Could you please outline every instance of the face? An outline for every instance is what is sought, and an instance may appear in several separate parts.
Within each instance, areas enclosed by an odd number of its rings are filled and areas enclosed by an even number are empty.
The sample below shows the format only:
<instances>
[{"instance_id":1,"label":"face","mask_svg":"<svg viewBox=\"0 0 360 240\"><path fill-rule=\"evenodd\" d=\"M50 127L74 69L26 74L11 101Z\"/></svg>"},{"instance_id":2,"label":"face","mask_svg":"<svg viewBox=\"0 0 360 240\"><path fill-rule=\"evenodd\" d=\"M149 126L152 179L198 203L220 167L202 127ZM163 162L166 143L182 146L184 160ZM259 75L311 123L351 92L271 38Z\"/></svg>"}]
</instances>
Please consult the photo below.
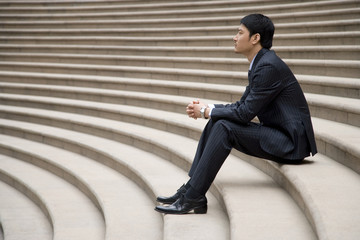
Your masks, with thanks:
<instances>
[{"instance_id":1,"label":"face","mask_svg":"<svg viewBox=\"0 0 360 240\"><path fill-rule=\"evenodd\" d=\"M246 55L247 55L248 52L251 52L251 50L253 47L253 38L254 34L250 39L249 34L250 34L248 30L245 25L241 24L239 28L238 29L238 33L233 37L234 45L234 50L236 53L240 53Z\"/></svg>"}]
</instances>

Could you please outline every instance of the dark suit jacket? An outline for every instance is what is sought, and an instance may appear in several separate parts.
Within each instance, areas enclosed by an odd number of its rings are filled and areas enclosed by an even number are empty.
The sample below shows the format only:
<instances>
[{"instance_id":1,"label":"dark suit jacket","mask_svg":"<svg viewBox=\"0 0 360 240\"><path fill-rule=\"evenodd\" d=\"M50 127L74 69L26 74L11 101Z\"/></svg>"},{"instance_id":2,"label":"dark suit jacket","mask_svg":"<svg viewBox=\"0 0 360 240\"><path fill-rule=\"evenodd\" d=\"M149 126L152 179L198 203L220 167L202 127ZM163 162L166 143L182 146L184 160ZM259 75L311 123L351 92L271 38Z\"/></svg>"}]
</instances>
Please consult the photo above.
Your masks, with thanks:
<instances>
[{"instance_id":1,"label":"dark suit jacket","mask_svg":"<svg viewBox=\"0 0 360 240\"><path fill-rule=\"evenodd\" d=\"M314 155L317 151L313 129L309 109L306 100L298 82L289 68L272 50L263 49L256 55L251 71L249 74L249 84L240 100L234 103L226 105L216 104L211 114L212 120L225 119L241 124L248 124L256 115L260 121L260 146L266 152L274 156L284 159L301 159L310 155L310 152Z\"/></svg>"}]
</instances>

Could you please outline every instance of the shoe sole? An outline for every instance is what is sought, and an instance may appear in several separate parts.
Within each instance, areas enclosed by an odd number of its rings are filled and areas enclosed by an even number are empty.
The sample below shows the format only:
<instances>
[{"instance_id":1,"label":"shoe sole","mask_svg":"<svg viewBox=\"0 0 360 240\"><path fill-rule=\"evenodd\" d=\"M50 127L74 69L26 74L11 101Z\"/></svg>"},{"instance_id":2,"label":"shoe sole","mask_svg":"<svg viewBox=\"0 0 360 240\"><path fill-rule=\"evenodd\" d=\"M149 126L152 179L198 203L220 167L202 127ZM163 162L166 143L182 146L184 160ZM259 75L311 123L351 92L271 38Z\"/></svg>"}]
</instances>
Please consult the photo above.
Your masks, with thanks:
<instances>
[{"instance_id":1,"label":"shoe sole","mask_svg":"<svg viewBox=\"0 0 360 240\"><path fill-rule=\"evenodd\" d=\"M187 214L191 212L192 211L194 211L195 214L206 214L207 212L207 205L202 206L196 207L188 211L165 211L155 208L154 210L161 213L165 214L169 214L178 215Z\"/></svg>"}]
</instances>

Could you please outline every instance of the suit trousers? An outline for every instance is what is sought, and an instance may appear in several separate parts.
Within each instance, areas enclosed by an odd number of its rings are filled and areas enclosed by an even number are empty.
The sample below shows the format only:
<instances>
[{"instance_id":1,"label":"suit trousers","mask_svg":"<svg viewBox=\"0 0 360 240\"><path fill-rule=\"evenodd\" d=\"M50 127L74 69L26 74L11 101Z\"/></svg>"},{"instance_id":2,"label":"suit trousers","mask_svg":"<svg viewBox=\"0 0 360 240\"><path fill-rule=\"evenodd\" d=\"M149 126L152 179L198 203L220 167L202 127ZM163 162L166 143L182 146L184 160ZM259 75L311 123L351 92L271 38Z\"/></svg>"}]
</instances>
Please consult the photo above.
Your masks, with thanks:
<instances>
[{"instance_id":1,"label":"suit trousers","mask_svg":"<svg viewBox=\"0 0 360 240\"><path fill-rule=\"evenodd\" d=\"M189 174L190 178L190 184L199 194L203 195L207 192L221 167L233 148L234 148L246 154L272 160L276 160L276 158L262 150L260 146L260 131L261 125L257 123L240 124L221 119L221 120L214 121L210 119L203 131L197 149Z\"/></svg>"}]
</instances>

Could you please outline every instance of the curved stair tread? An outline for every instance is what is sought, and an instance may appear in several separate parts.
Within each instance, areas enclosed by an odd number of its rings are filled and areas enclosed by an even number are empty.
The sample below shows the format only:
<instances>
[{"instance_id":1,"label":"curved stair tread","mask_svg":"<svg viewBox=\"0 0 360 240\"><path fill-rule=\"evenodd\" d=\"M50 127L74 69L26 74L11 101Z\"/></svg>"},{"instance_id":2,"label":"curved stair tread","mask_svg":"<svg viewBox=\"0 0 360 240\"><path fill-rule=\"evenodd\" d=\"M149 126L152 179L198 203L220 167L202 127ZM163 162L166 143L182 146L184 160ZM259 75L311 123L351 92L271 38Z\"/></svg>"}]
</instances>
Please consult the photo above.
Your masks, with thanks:
<instances>
[{"instance_id":1,"label":"curved stair tread","mask_svg":"<svg viewBox=\"0 0 360 240\"><path fill-rule=\"evenodd\" d=\"M155 78L159 80L176 80L193 81L195 76L199 82L214 81L213 79L218 79L223 78L225 82L229 82L232 83L238 81L238 79L247 79L247 72L224 71L216 70L186 69L182 69L178 68L174 69L170 68L154 67L117 66L82 64L47 63L21 62L6 62L2 61L0 64L0 70L13 71L16 67L20 67L23 72L25 68L29 72L43 72L45 73L54 71L56 69L61 73L79 75L83 74L83 70L88 71L88 75L99 75L111 76L126 77L136 75L137 78Z\"/></svg>"},{"instance_id":2,"label":"curved stair tread","mask_svg":"<svg viewBox=\"0 0 360 240\"><path fill-rule=\"evenodd\" d=\"M358 204L360 196L358 189L360 188L360 175L346 166L320 153L312 157L306 158L302 164L294 165L281 164L252 157L240 153L239 156L257 166L265 172L272 176L284 188L288 191L306 215L316 231L319 239L356 239L360 237L360 232L356 224L359 218L359 211L356 205Z\"/></svg>"},{"instance_id":3,"label":"curved stair tread","mask_svg":"<svg viewBox=\"0 0 360 240\"><path fill-rule=\"evenodd\" d=\"M0 48L2 52L34 52L39 53L43 52L64 53L75 53L98 54L116 55L121 54L130 54L150 56L178 56L229 57L234 57L233 47L205 46L119 46L83 45L75 44L71 45L55 44L10 44L0 44ZM356 45L323 45L321 46L274 46L272 49L276 51L281 56L285 55L286 57L291 59L295 56L300 59L306 58L307 59L335 59L360 60L359 53L360 47Z\"/></svg>"},{"instance_id":4,"label":"curved stair tread","mask_svg":"<svg viewBox=\"0 0 360 240\"><path fill-rule=\"evenodd\" d=\"M117 104L95 103L77 100L61 99L33 96L27 96L11 94L0 94L0 98L30 103L34 100L34 105L39 104L45 104L51 106L50 103L54 104L53 106L60 105L72 107L72 105L79 106L79 108L84 108L80 106L90 107L98 111L109 110L113 109L119 113L133 112L144 113L142 116L146 116L148 111L151 117L156 119L156 115L150 113L153 109L140 108L139 110L136 106L128 107ZM359 132L357 127L323 119L313 117L313 122L315 131L319 139L323 139L329 143L336 146L340 146L343 150L347 151L355 156L359 159L359 151L357 146L353 139L343 136L339 138L338 128L343 129L342 134L346 133L353 138L355 138L353 134ZM180 122L177 120L180 115L172 115L171 120L179 122L178 125L181 125L181 121L192 120L184 116ZM202 121L189 122L189 126L198 124L198 131L201 131L203 126ZM183 103L182 103L184 107L187 102L191 101L191 99L184 98ZM180 103L181 100L177 97L171 104ZM159 112L159 116L167 113L159 110L154 110ZM168 101L170 97L163 97L164 101ZM334 97L336 105L337 97ZM125 110L120 110L123 106ZM348 101L343 101L347 104L348 104ZM99 107L94 107L99 104ZM356 99L355 103L359 101ZM325 98L328 99L332 98Z\"/></svg>"},{"instance_id":5,"label":"curved stair tread","mask_svg":"<svg viewBox=\"0 0 360 240\"><path fill-rule=\"evenodd\" d=\"M305 96L307 100L312 116L321 119L326 119L333 122L340 123L355 127L360 127L360 99L333 96L316 94L306 93Z\"/></svg>"},{"instance_id":6,"label":"curved stair tread","mask_svg":"<svg viewBox=\"0 0 360 240\"><path fill-rule=\"evenodd\" d=\"M77 142L101 152L106 155L110 155L117 159L126 160L125 164L129 166L134 170L139 172L147 177L153 188L157 188L157 192L172 194L186 179L186 174L171 164L155 158L150 158L146 154L144 159L142 154L138 150L116 142L82 133L34 124L14 121L3 120L0 125L6 124L11 125L15 128L22 129L21 131L26 132L26 128L34 134L36 133L41 135L45 138L50 138L52 135L58 138L63 138L63 141L70 141L67 139L74 139L71 141L74 145ZM165 217L164 235L164 239L183 239L183 237L188 235L189 237L194 233L186 232L180 235L171 236L165 236L168 231L173 235L173 231L178 230L178 224L185 226L191 226L197 229L197 232L201 232L205 239L212 239L216 240L228 236L228 229L229 229L227 217L222 208L211 194L209 194L209 210L208 214L200 216L194 215L190 215L184 218L173 216ZM143 218L144 211L134 211L134 207L128 210L134 212L134 218ZM149 211L157 216L160 214L153 210L154 206L145 205ZM119 225L123 222L129 224L129 218L125 218L119 223L113 223ZM130 237L132 240L134 236L129 233L124 237ZM154 168L155 163L159 163L155 169ZM150 227L149 225L145 225L144 228ZM152 232L155 229L147 229ZM161 176L167 176L167 179ZM126 235L127 229L124 229ZM114 212L115 215L120 213ZM124 217L123 213L120 217Z\"/></svg>"},{"instance_id":7,"label":"curved stair tread","mask_svg":"<svg viewBox=\"0 0 360 240\"><path fill-rule=\"evenodd\" d=\"M156 36L152 37L124 36L121 37L117 36L0 36L0 43L25 44L58 44L78 44L87 45L91 44L98 45L105 45L112 46L118 44L134 46L144 45L145 46L167 46L171 45L188 46L199 46L199 42L201 42L202 46L231 46L233 35L223 35L218 36ZM343 31L307 33L280 33L274 35L274 46L282 46L295 45L298 41L302 41L302 45L307 46L315 46L320 40L323 45L356 45L360 34L360 33L357 29L353 31ZM26 21L20 24L25 26L30 25L38 24L53 28L60 24L65 24L63 21L41 22L36 23L31 21ZM103 20L96 24L93 22L87 22L92 26L99 27L98 24L121 24L117 22ZM0 23L0 25L10 25L8 27L19 24L18 22L6 22L4 23ZM164 25L172 21L165 20ZM83 21L78 24L85 24ZM238 24L238 19L236 19L236 24ZM142 19L141 21L142 25L144 22ZM122 24L127 24L126 21ZM331 41L328 40L332 37Z\"/></svg>"},{"instance_id":8,"label":"curved stair tread","mask_svg":"<svg viewBox=\"0 0 360 240\"><path fill-rule=\"evenodd\" d=\"M228 24L223 26L191 27L174 27L170 28L166 27L138 28L128 28L124 27L120 28L112 28L98 29L90 28L74 29L62 28L52 29L48 28L34 29L30 29L20 28L15 30L13 29L0 29L0 33L5 36L10 34L19 36L22 35L36 34L38 36L71 34L72 36L79 35L77 36L86 35L116 35L129 36L133 35L140 36L172 36L178 34L187 35L187 36L196 34L207 35L227 35L233 33L238 26L236 25L229 26ZM342 20L336 19L338 20L329 20L306 22L276 23L277 33L302 32L308 32L309 27L314 31L318 30L323 31L329 31L358 30L357 25L359 24L360 20L356 19L348 19ZM7 15L6 19L14 18L19 19L19 14L14 15ZM6 14L1 14L0 18L4 18ZM22 18L25 15L21 15ZM318 49L321 49L320 45Z\"/></svg>"},{"instance_id":9,"label":"curved stair tread","mask_svg":"<svg viewBox=\"0 0 360 240\"><path fill-rule=\"evenodd\" d=\"M298 184L301 194L309 206L310 214L314 220L318 233L319 239L356 239L360 237L360 230L357 224L360 220L360 210L357 206L360 201L360 175L347 167L322 154L318 154L313 157L309 158L307 163L295 166L287 165L278 165L281 171L294 183Z\"/></svg>"},{"instance_id":10,"label":"curved stair tread","mask_svg":"<svg viewBox=\"0 0 360 240\"><path fill-rule=\"evenodd\" d=\"M190 132L188 136L198 137L204 126L204 120L193 121L182 114L182 115L159 110L130 106L125 106L118 104L97 103L75 100L51 98L47 97L27 96L7 94L0 94L0 100L3 96L6 99L13 99L22 103L27 102L28 104L34 101L34 104L29 105L39 105L48 108L53 109L55 108L60 110L67 106L72 113L75 106L76 111L83 109L92 109L99 112L101 116L104 111L109 113L124 115L133 115L135 118L129 118L136 123L136 117L140 119L144 117L155 122L163 122L165 118L162 116L167 115L166 119L173 124L165 124L163 129L170 131L174 125L183 129L190 128ZM315 132L317 139L324 143L328 144L326 149L321 145L319 146L322 152L326 152L328 154L332 154L332 158L340 162L344 161L344 164L349 166L356 171L360 173L360 163L359 165L360 154L359 145L356 136L360 136L359 130L357 127L331 121L314 117L312 117ZM337 153L337 155L332 152L335 148L339 148L343 153ZM347 152L349 158L343 157ZM2 109L10 109L6 106L3 106ZM138 124L145 124L145 122L140 123ZM186 100L184 100L184 104L186 104Z\"/></svg>"},{"instance_id":11,"label":"curved stair tread","mask_svg":"<svg viewBox=\"0 0 360 240\"><path fill-rule=\"evenodd\" d=\"M56 82L55 80L63 81L62 85L72 85L77 86L76 82L83 83L81 82L108 83L128 83L134 82L134 85L146 84L161 85L161 83L170 84L175 84L178 88L185 84L202 84L202 87L210 86L210 88L215 86L224 87L224 91L229 91L229 88L233 88L237 89L245 87L243 86L235 86L222 83L221 84L215 83L208 83L196 82L198 83L176 81L172 80L166 80L143 78L135 78L123 77L84 75L72 74L52 73L30 72L19 72L2 70L0 72L0 76L9 77L13 76L22 78L26 77L31 78L49 80L45 82L52 86L52 81ZM354 90L360 91L360 84L357 78L337 77L296 74L297 78L301 84L308 84L349 88L354 88ZM225 73L228 71L214 71L213 72ZM239 72L239 77L245 77L241 72ZM37 82L34 82L35 86L41 84ZM86 87L86 85L81 84L81 86ZM186 69L178 69L182 71ZM6 85L6 82L1 83ZM167 70L165 67L163 70ZM19 83L23 83L20 80Z\"/></svg>"},{"instance_id":12,"label":"curved stair tread","mask_svg":"<svg viewBox=\"0 0 360 240\"><path fill-rule=\"evenodd\" d=\"M172 8L192 7L190 8L207 6L205 7L213 6L217 7L223 5L227 6L228 1L215 1L183 2L171 1L161 2L145 1L141 2L127 1L123 1L123 3L116 1L109 1L105 2L97 1L70 1L62 2L56 1L46 2L47 5L43 5L44 2L33 2L29 3L20 1L4 1L6 0L0 2L4 4L9 10L15 10L19 11L22 10L26 11L38 9L43 10L47 12L63 10L65 6L66 11L67 10L85 12L83 11L99 10L104 11L102 10L116 9L116 11L127 11L130 9L145 9L154 8L156 9L167 8L165 9ZM232 1L232 3L238 4L242 5L247 3L245 1ZM59 6L60 2L63 6Z\"/></svg>"},{"instance_id":13,"label":"curved stair tread","mask_svg":"<svg viewBox=\"0 0 360 240\"><path fill-rule=\"evenodd\" d=\"M230 155L227 159L219 173L215 182L221 190L222 196L227 207L231 225L232 235L232 239L273 239L273 240L286 238L302 240L303 239L317 239L316 235L305 217L304 213L286 191L282 188L269 176L257 169L253 166ZM285 229L292 229L291 233L283 230Z\"/></svg>"},{"instance_id":14,"label":"curved stair tread","mask_svg":"<svg viewBox=\"0 0 360 240\"><path fill-rule=\"evenodd\" d=\"M34 84L8 83L0 83L3 88L2 92L5 92L2 96L7 96L6 92L15 93L36 95L51 96L63 98L70 98L84 100L98 101L112 103L127 104L145 107L146 106L152 107L148 104L152 102L153 108L169 110L173 107L175 111L184 111L187 104L193 100L189 97L176 95L176 92L172 95L159 93L152 93L121 90L116 90L82 87L54 86ZM333 96L308 93L304 93L313 116L347 124L360 127L360 99ZM216 100L204 99L202 100L209 103L217 103L221 100L231 102L237 97L241 97L242 87L237 87L225 86L217 88L215 84L203 89L205 98L209 96L213 97L224 98ZM172 85L177 90L180 83ZM223 94L222 91L229 92L229 94ZM167 89L169 85L163 86ZM157 88L153 86L155 90ZM210 92L205 92L207 90ZM235 92L241 90L237 93Z\"/></svg>"},{"instance_id":15,"label":"curved stair tread","mask_svg":"<svg viewBox=\"0 0 360 240\"><path fill-rule=\"evenodd\" d=\"M319 150L324 153L328 156L337 161L347 166L359 174L360 174L360 127L350 126L346 124L334 122L325 119L315 118L313 116L312 120L316 138L326 143L318 146Z\"/></svg>"},{"instance_id":16,"label":"curved stair tread","mask_svg":"<svg viewBox=\"0 0 360 240\"><path fill-rule=\"evenodd\" d=\"M31 143L31 147L27 147L26 142L22 143L19 139L19 145L9 146L14 152L27 154L34 159L41 159L41 162L45 161L46 163L38 163L38 165L46 166L46 171L55 171L51 169L61 168L62 176L64 180L69 181L82 191L92 191L100 205L99 209L103 214L105 219L106 239L117 239L127 237L134 239L157 239L161 238L162 230L162 222L155 212L152 210L153 204L141 189L129 180L111 169L94 161L80 155L54 147L42 144ZM136 222L138 226L130 224ZM85 184L87 187L81 186Z\"/></svg>"},{"instance_id":17,"label":"curved stair tread","mask_svg":"<svg viewBox=\"0 0 360 240\"><path fill-rule=\"evenodd\" d=\"M52 14L54 18L42 20L34 19L36 20L12 20L4 22L7 24L11 23L24 24L28 23L35 24L43 23L70 24L77 24L81 23L94 24L95 26L99 23L115 23L113 22L123 23L127 22L140 24L142 20L135 14L148 17L147 22L141 25L150 26L145 24L152 24L154 25L162 23L171 23L177 25L194 22L212 22L216 21L218 22L225 21L234 22L239 20L238 16L233 16L241 10L244 10L244 7L237 8L233 7L226 9L213 9L187 10L182 10L150 11L110 13L114 17L112 18L105 18L103 17L109 15L109 13L83 13L83 15L89 15L94 17L87 19L71 19L71 16L75 16L80 14L66 14L69 16L66 21L56 19L57 14ZM298 20L305 20L310 21L311 17L317 16L316 20L329 19L329 16L341 18L345 16L358 14L360 10L356 7L346 8L339 8L335 6L336 9L314 10L294 12L294 11L280 13L276 12L267 14L275 23L292 22L294 18ZM254 8L249 8L250 11L254 11ZM97 15L103 18L96 18ZM257 6L262 10L264 8Z\"/></svg>"},{"instance_id":18,"label":"curved stair tread","mask_svg":"<svg viewBox=\"0 0 360 240\"><path fill-rule=\"evenodd\" d=\"M358 146L360 146L358 142L354 137L354 130L355 132L359 131L358 128L349 126L343 124L339 124L325 120L321 119L313 118L315 130L318 136L320 130L325 131L325 137L329 138L331 143L332 142L331 138L336 138L337 136L339 140L343 141L342 145L338 144L334 144L337 146L349 148L353 147L352 151L348 150L345 151L351 152L359 152ZM304 192L300 194L305 195L305 199L308 203L312 202L311 196L315 193L307 194L307 188L302 189L300 184L296 189L296 191ZM319 212L315 211L314 214L314 218L318 218L316 217L324 214L321 208ZM317 227L323 225L322 219L315 219L315 220ZM348 183L340 179L336 179L335 177L331 177L336 181L340 183ZM347 205L350 207L345 211L351 212L351 205ZM343 169L347 169L346 167L340 165L338 168ZM317 164L317 156L321 154L317 154L314 159ZM293 184L297 182L297 180L292 179ZM314 207L310 203L310 209ZM197 128L201 128L200 123ZM340 216L345 218L349 216ZM297 169L296 167L295 165L293 169ZM294 191L294 189L290 189L290 191ZM357 162L357 166L359 166L358 161ZM318 169L324 168L323 166ZM325 122L328 125L324 125ZM293 166L289 166L291 169ZM311 199L307 199L308 196ZM297 200L300 202L303 200ZM357 157L360 156L358 153ZM339 132L341 134L339 137ZM352 171L349 169L350 173ZM353 233L355 231L350 231ZM348 195L351 193L347 193ZM341 127L343 128L336 128ZM312 166L314 165L309 164ZM285 171L280 170L283 172ZM347 170L340 170L345 171ZM357 135L360 136L360 134ZM310 159L312 162L311 158ZM331 160L326 160L329 161ZM343 175L338 175L341 176ZM352 184L355 185L357 184ZM313 211L315 210L310 210Z\"/></svg>"},{"instance_id":19,"label":"curved stair tread","mask_svg":"<svg viewBox=\"0 0 360 240\"><path fill-rule=\"evenodd\" d=\"M320 94L331 96L336 96L350 98L360 99L360 84L357 78L334 77L326 76L322 76L306 75L299 74L295 75L302 87L304 92L307 94L311 93Z\"/></svg>"},{"instance_id":20,"label":"curved stair tread","mask_svg":"<svg viewBox=\"0 0 360 240\"><path fill-rule=\"evenodd\" d=\"M47 60L48 63L50 58L52 63L60 62L59 63L65 62L62 59L72 60L70 59L81 59L85 60L89 59L106 60L113 60L113 62L116 66L120 61L151 62L175 62L183 63L189 62L193 64L196 63L216 63L235 64L238 66L242 64L248 65L249 63L247 59L238 57L234 54L234 58L224 57L208 57L190 56L186 57L180 56L145 56L123 55L94 54L81 54L59 53L55 55L52 53L25 53L1 52L0 55L2 61L13 61L10 59L19 58L24 61L31 57L38 58L44 58L45 60L41 61L33 61L36 62L42 62ZM340 63L338 60L316 59L311 60L307 59L282 59L290 65L306 65L320 67L331 67L335 68L340 67L359 68L360 64L360 61L354 60L342 60ZM151 66L148 64L144 64L144 66ZM132 62L131 66L134 66ZM72 62L66 61L68 63Z\"/></svg>"},{"instance_id":21,"label":"curved stair tread","mask_svg":"<svg viewBox=\"0 0 360 240\"><path fill-rule=\"evenodd\" d=\"M157 67L160 65L165 68L184 69L214 70L225 71L238 71L242 69L247 69L249 64L247 59L234 56L233 58L209 57L157 56L144 56L124 55L76 54L60 53L56 54L52 53L0 53L0 60L14 62L14 61L29 62L35 62L39 63L44 62L75 64L79 63L96 65L119 66ZM360 75L360 61L354 60L342 60L340 63L339 60L315 59L311 60L307 59L287 59L283 59L296 74L305 72L309 72L313 75L319 75L347 77L356 77Z\"/></svg>"},{"instance_id":22,"label":"curved stair tread","mask_svg":"<svg viewBox=\"0 0 360 240\"><path fill-rule=\"evenodd\" d=\"M14 158L3 158L0 162L0 167L1 171L5 172L13 178L25 184L31 191L35 191L43 199L50 214L50 217L53 223L54 233L54 239L91 239L98 240L103 239L105 232L103 219L97 208L81 193L72 186L63 180L44 170L22 161ZM17 145L25 140L8 136L1 135L1 142L11 145ZM30 148L34 142L27 141L27 144ZM84 232L84 226L88 226L88 230ZM68 203L71 198L71 204Z\"/></svg>"},{"instance_id":23,"label":"curved stair tread","mask_svg":"<svg viewBox=\"0 0 360 240\"><path fill-rule=\"evenodd\" d=\"M236 168L236 173L232 172L230 180L227 172L215 182L219 182L221 192L227 193L230 198L225 200L225 205L231 218L232 224L232 235L239 235L244 234L234 229L239 227L239 222L244 226L252 226L256 223L257 226L264 226L262 234L260 234L254 229L248 232L249 236L258 236L261 240L265 235L270 239L276 239L284 234L278 222L286 222L291 228L296 221L298 230L292 232L294 239L301 237L313 237L312 231L298 207L282 189L277 186L271 178L265 175L258 170L246 163L242 162L232 156L226 161L229 166L228 172ZM172 134L162 132L157 130L151 129L144 130L142 126L137 126L136 130L139 136L148 138L148 141L155 141L152 136L157 136L156 141L163 146L168 148L187 159L189 163L196 146L196 141ZM115 129L126 129L130 134L134 134L134 130L130 130L132 125L112 121L114 125L111 127L111 121L103 120L102 124L108 127ZM273 209L279 221L274 221L274 216L269 218L267 201L275 202L282 202L278 206L282 209L281 213L277 212L274 207ZM253 210L257 209L255 216L261 215L260 219L257 217L244 217L239 213L247 211L249 206L253 206ZM233 188L237 178L241 181L245 179L238 176L249 176L245 180L250 182L248 186L245 182L245 188ZM238 205L239 198L233 198L234 195L239 196L248 192L250 188L253 194L251 197L242 197L242 201L244 201L245 205ZM268 199L259 199L264 190L272 192L267 195ZM90 120L89 116L84 118L84 120L81 120L82 116L74 115L73 120L80 121L86 121L85 118ZM262 183L262 187L251 188L253 186L252 182L257 185L258 178ZM173 142L181 142L174 146ZM66 114L68 119L72 114ZM291 217L293 221L287 221ZM254 212L250 210L249 215ZM42 133L46 129L43 127ZM163 233L166 237L166 232ZM227 203L230 203L228 207ZM273 229L279 229L276 231Z\"/></svg>"},{"instance_id":24,"label":"curved stair tread","mask_svg":"<svg viewBox=\"0 0 360 240\"><path fill-rule=\"evenodd\" d=\"M37 240L51 240L53 237L52 227L47 218L40 209L40 208L20 192L0 180L0 220L4 233L4 237L0 240L16 240L20 239ZM0 162L4 158L8 158L8 156L0 155Z\"/></svg>"},{"instance_id":25,"label":"curved stair tread","mask_svg":"<svg viewBox=\"0 0 360 240\"><path fill-rule=\"evenodd\" d=\"M287 4L280 2L259 7L253 4L258 4L263 2L258 0L248 1L242 1L236 0L234 1L198 1L178 2L174 1L160 2L153 2L153 1L137 3L138 2L125 2L120 4L117 0L99 4L99 2L91 1L73 1L61 2L62 6L60 7L58 1L51 2L29 2L31 3L12 1L0 1L8 11L18 11L22 10L27 12L35 10L43 10L43 12L49 12L54 11L59 12L60 10L73 11L87 12L90 11L105 11L111 9L111 10L122 11L136 10L163 9L169 10L173 8L186 10L189 8L193 9L198 8L203 9L205 6L207 9L216 8L228 8L230 2L234 6L239 6L246 9L255 10L279 10L279 9L287 11L295 7L297 11L302 8L309 9L330 6L328 5L334 6L350 4L352 6L353 1L330 1L326 1L314 3L310 2L290 3L283 1ZM46 3L46 5L42 4Z\"/></svg>"},{"instance_id":26,"label":"curved stair tread","mask_svg":"<svg viewBox=\"0 0 360 240\"><path fill-rule=\"evenodd\" d=\"M155 93L178 94L181 90L183 95L186 94L185 90L192 89L203 89L205 93L212 96L207 98L218 98L223 101L234 101L238 100L240 95L244 92L246 86L224 84L196 82L188 82L168 80L161 80L141 78L132 78L104 76L80 75L46 73L28 72L0 71L0 75L4 78L3 84L11 83L18 84L34 84L34 86L41 84L70 86L77 87L92 87L104 89L110 89L151 92ZM357 78L332 77L296 74L296 77L304 89L305 93L326 94L330 96L337 96L349 98L360 98L360 83ZM232 97L222 96L220 99L215 93ZM198 95L201 95L200 90Z\"/></svg>"},{"instance_id":27,"label":"curved stair tread","mask_svg":"<svg viewBox=\"0 0 360 240\"><path fill-rule=\"evenodd\" d=\"M69 84L73 84L77 81L82 82L90 81L97 82L101 81L117 83L134 81L134 86L136 82L159 84L163 83L176 84L178 88L183 84L192 83L195 79L190 77L197 77L200 84L211 84L208 86L225 86L237 88L247 84L247 73L243 72L188 69L177 68L177 69L153 67L140 67L112 66L81 64L55 64L43 63L45 72L47 67L66 68L70 70L93 69L103 70L107 72L111 75L110 71L116 70L123 71L124 75L128 70L133 68L139 75L133 78L122 76L85 75L77 74L36 72L32 71L24 72L16 72L9 69L0 70L0 75L6 77L14 76L23 77L41 78L48 79L50 84L52 79L63 79L67 81L74 80ZM360 94L360 85L357 78L341 77L321 76L300 74L296 74L297 79L301 85L306 85L305 93L308 91L322 94L329 92L329 95L339 95L343 94L344 97L348 96L354 98L358 98ZM18 62L0 62L0 66L6 67L12 65L28 67L40 67L40 63ZM220 85L211 79L214 77L223 79ZM336 88L341 88L347 91L343 93L336 93ZM140 76L141 74L145 74L146 71L150 71L148 77ZM156 77L150 78L153 73ZM166 74L166 77L162 77L161 74ZM180 82L178 83L171 83L173 82ZM350 91L351 94L346 93Z\"/></svg>"},{"instance_id":28,"label":"curved stair tread","mask_svg":"<svg viewBox=\"0 0 360 240\"><path fill-rule=\"evenodd\" d=\"M332 11L336 12L338 11L329 9L329 5L331 8L334 4L334 8L339 7L330 0L322 4L301 3L293 4L283 4L263 6L254 6L246 7L242 6L236 7L234 3L233 3L232 7L224 6L219 6L215 8L210 8L206 5L207 8L195 9L183 9L179 8L179 5L171 5L178 8L174 9L159 10L159 7L164 6L160 4L154 5L156 4L148 5L147 11L141 10L130 11L132 10L124 11L124 8L130 7L128 6L115 5L112 12L103 12L103 10L108 10L108 8L101 8L99 7L97 12L86 12L90 7L84 7L82 12L68 13L70 12L62 13L40 13L20 14L24 18L29 18L42 19L46 18L55 19L59 18L70 19L75 18L80 19L84 19L87 17L97 18L112 17L119 17L123 18L130 17L139 17L139 15L143 17L160 16L183 16L196 14L197 15L205 15L216 14L216 16L223 14L233 14L234 12L263 11L274 11L278 14L279 10L288 11L291 9L293 13L295 8L297 14L301 14L298 9L303 8L307 9L312 7L316 7L316 10L321 13L321 7L327 7L327 11ZM4 17L10 17L15 15L7 14L3 14ZM70 10L74 10L74 6L67 6ZM50 11L53 9L48 7L47 10ZM165 7L170 7L167 3ZM75 9L79 9L79 7L75 7ZM191 6L191 3L187 4ZM315 12L310 14L316 14Z\"/></svg>"},{"instance_id":29,"label":"curved stair tread","mask_svg":"<svg viewBox=\"0 0 360 240\"><path fill-rule=\"evenodd\" d=\"M6 115L7 113L14 114L19 114L31 118L31 114L41 118L44 117L46 125L48 115L43 113L41 108L50 110L54 110L53 115L60 119L67 120L57 111L66 112L73 112L75 113L101 117L104 119L115 119L115 120L131 122L146 126L148 125L157 128L171 132L179 133L175 128L180 128L182 132L182 135L199 138L199 133L204 127L205 121L201 119L194 121L183 114L148 108L118 104L103 103L79 100L63 99L48 97L29 96L10 94L0 94L0 99L7 102L0 106L1 111ZM31 112L26 111L30 108L32 108ZM171 124L166 123L167 119ZM8 105L7 99L11 103ZM157 125L153 125L154 121ZM16 109L22 109L23 109L19 111Z\"/></svg>"},{"instance_id":30,"label":"curved stair tread","mask_svg":"<svg viewBox=\"0 0 360 240\"><path fill-rule=\"evenodd\" d=\"M56 92L67 94L76 94L74 93L84 94L104 96L118 96L120 97L125 96L142 99L141 98L150 100L155 99L164 101L168 98L168 102L176 102L177 98L179 102L188 103L192 98L185 96L177 96L161 93L144 92L104 89L88 87L68 86L45 85L41 84L10 83L0 83L3 88L13 89L21 91L22 89L25 94L28 92L32 95L30 90L39 91L39 96L56 96ZM349 114L358 115L360 111L360 99L342 97L308 93L304 93L310 106L315 104L332 109L344 111ZM240 97L245 88L241 86L234 86L211 84L205 84L199 83L201 87L205 87L205 90L214 91L218 88L220 93L224 91L231 94L236 94ZM160 81L149 81L135 80L133 81L139 85L147 84L158 87L162 86L163 87L170 85L175 88L184 87L185 84L189 84L190 88L195 87L196 83L189 83L175 82L175 83ZM222 99L213 100L209 99L205 99L205 100L214 102L227 101ZM2 94L7 95L6 91L4 89ZM123 83L126 83L126 79Z\"/></svg>"}]
</instances>

